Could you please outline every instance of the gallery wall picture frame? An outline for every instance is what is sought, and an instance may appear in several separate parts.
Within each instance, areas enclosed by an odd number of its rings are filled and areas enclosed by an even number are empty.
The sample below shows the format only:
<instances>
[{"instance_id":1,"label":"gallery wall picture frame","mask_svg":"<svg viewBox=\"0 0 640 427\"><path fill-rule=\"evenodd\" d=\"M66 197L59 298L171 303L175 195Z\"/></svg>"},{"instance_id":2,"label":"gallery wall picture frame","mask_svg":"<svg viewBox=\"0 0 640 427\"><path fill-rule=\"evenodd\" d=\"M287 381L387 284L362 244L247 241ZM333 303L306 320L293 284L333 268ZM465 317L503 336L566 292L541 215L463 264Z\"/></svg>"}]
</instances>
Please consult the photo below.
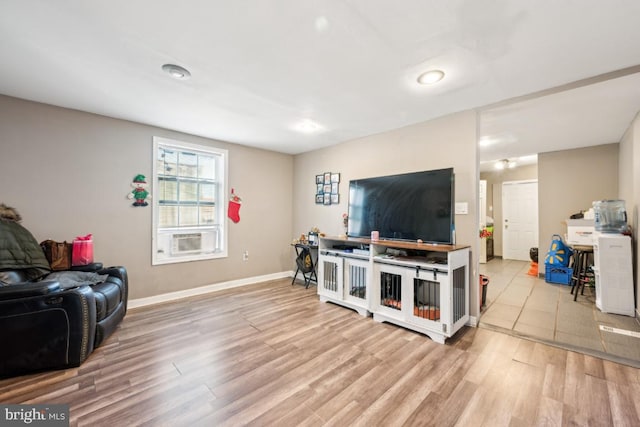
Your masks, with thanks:
<instances>
[{"instance_id":1,"label":"gallery wall picture frame","mask_svg":"<svg viewBox=\"0 0 640 427\"><path fill-rule=\"evenodd\" d=\"M315 203L325 205L339 204L339 183L341 179L341 173L325 172L324 173L315 175L316 192L315 197Z\"/></svg>"}]
</instances>

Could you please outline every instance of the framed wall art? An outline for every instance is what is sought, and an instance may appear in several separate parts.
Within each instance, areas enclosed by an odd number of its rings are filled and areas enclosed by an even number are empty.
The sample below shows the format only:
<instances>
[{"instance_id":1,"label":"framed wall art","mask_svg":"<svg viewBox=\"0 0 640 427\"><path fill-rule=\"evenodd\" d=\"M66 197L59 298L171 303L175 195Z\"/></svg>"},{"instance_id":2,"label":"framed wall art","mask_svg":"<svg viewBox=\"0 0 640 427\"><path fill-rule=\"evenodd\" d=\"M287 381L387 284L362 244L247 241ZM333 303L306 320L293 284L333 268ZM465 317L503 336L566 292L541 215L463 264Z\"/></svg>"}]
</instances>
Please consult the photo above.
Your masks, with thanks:
<instances>
[{"instance_id":1,"label":"framed wall art","mask_svg":"<svg viewBox=\"0 0 640 427\"><path fill-rule=\"evenodd\" d=\"M315 196L315 203L324 205L339 204L339 191L340 173L328 172L323 172L325 173L315 175L315 183L316 187Z\"/></svg>"}]
</instances>

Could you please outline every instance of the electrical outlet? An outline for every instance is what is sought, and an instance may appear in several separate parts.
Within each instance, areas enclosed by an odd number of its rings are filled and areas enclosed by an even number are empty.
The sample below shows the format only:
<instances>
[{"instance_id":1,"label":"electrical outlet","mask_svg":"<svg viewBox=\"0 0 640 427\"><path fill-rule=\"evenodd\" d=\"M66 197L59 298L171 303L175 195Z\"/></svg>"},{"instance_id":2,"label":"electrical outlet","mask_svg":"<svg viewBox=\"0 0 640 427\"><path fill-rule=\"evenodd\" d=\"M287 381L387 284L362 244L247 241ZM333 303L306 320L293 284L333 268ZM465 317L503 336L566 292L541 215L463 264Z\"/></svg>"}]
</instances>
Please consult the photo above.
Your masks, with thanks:
<instances>
[{"instance_id":1,"label":"electrical outlet","mask_svg":"<svg viewBox=\"0 0 640 427\"><path fill-rule=\"evenodd\" d=\"M245 250L242 255L243 261L248 261L249 257L249 252L246 250Z\"/></svg>"}]
</instances>

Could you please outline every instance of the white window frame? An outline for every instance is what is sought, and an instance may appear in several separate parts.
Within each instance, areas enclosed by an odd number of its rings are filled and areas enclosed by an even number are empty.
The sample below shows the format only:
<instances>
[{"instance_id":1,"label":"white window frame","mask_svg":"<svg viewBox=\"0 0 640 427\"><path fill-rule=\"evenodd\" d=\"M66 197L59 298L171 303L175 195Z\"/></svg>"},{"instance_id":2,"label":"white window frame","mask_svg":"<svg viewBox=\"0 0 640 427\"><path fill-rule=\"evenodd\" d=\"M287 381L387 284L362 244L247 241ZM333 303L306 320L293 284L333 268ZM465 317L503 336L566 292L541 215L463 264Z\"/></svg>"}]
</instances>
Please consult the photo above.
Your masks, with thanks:
<instances>
[{"instance_id":1,"label":"white window frame","mask_svg":"<svg viewBox=\"0 0 640 427\"><path fill-rule=\"evenodd\" d=\"M228 150L153 136L153 159L152 204L153 210L152 229L152 265L157 265L222 258L226 258L228 254L227 223L227 214ZM201 154L210 155L217 158L215 181L217 185L216 191L217 195L215 202L215 216L217 224L210 226L188 226L163 228L159 227L160 192L158 162L158 156L160 148L167 148ZM193 238L202 244L202 248L195 250L177 249L183 239Z\"/></svg>"}]
</instances>

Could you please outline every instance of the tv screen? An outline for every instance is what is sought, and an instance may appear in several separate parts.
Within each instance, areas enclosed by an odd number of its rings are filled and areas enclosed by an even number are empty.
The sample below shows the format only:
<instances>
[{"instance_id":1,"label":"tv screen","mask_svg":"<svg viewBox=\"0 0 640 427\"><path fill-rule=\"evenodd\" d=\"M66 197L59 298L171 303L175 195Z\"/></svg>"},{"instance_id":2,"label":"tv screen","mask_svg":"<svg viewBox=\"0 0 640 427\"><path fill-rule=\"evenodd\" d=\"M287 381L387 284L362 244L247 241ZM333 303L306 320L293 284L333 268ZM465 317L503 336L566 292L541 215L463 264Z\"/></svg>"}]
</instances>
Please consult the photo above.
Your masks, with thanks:
<instances>
[{"instance_id":1,"label":"tv screen","mask_svg":"<svg viewBox=\"0 0 640 427\"><path fill-rule=\"evenodd\" d=\"M380 239L411 240L421 240L426 243L453 244L454 216L454 177L453 168L354 180L350 181L349 191L348 226L348 237L370 237L372 231L378 231Z\"/></svg>"}]
</instances>

